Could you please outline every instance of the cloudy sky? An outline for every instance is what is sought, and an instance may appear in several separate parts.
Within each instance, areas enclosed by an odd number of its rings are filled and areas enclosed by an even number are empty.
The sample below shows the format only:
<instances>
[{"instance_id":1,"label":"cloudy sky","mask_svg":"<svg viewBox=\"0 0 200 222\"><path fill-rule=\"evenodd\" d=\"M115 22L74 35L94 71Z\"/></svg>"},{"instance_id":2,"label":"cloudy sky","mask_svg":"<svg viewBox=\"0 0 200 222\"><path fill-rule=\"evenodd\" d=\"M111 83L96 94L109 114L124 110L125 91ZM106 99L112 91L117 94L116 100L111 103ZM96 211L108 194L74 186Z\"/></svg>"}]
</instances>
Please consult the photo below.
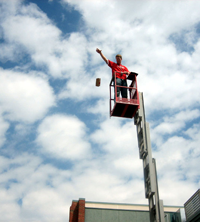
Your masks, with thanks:
<instances>
[{"instance_id":1,"label":"cloudy sky","mask_svg":"<svg viewBox=\"0 0 200 222\"><path fill-rule=\"evenodd\" d=\"M152 153L157 162L160 196L165 205L182 206L200 186L200 87L200 12L200 1L196 0L140 1L126 0L0 0L0 196L0 221L66 221L72 200L84 198L88 201L141 204L148 204L144 193L143 170L138 150L136 128L132 119L109 118L109 84L111 77L111 70L95 51L96 47L100 48L108 59L115 61L115 55L120 52L123 56L122 64L127 66L130 70L138 73L138 88L144 95L146 118L150 125ZM96 77L101 78L101 87L95 87Z\"/></svg>"}]
</instances>

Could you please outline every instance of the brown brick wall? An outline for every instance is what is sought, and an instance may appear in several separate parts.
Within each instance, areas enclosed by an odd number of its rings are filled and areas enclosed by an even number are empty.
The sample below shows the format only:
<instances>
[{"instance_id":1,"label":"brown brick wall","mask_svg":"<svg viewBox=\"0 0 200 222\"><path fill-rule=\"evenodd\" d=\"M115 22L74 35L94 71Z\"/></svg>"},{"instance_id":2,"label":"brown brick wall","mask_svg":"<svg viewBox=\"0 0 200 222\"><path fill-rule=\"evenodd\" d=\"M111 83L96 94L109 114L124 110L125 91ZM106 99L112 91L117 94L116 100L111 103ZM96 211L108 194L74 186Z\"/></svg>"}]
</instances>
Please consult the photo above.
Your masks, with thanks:
<instances>
[{"instance_id":1,"label":"brown brick wall","mask_svg":"<svg viewBox=\"0 0 200 222\"><path fill-rule=\"evenodd\" d=\"M78 222L85 222L85 199L79 199L79 203L78 214Z\"/></svg>"},{"instance_id":2,"label":"brown brick wall","mask_svg":"<svg viewBox=\"0 0 200 222\"><path fill-rule=\"evenodd\" d=\"M79 199L79 201L72 201L72 204L70 208L69 222L85 222L85 199Z\"/></svg>"}]
</instances>

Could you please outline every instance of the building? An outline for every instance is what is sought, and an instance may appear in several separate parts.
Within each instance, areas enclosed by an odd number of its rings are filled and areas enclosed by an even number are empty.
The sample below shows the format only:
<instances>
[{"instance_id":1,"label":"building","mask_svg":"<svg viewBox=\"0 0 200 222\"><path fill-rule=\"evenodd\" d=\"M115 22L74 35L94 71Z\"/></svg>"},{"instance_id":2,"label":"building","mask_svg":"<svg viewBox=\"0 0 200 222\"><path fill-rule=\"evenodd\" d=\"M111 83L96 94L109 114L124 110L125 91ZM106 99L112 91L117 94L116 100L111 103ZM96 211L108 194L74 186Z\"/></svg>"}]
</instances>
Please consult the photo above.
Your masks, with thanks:
<instances>
[{"instance_id":1,"label":"building","mask_svg":"<svg viewBox=\"0 0 200 222\"><path fill-rule=\"evenodd\" d=\"M69 222L148 222L150 221L149 216L149 206L147 205L126 204L110 203L105 203L93 202L85 201L85 199L81 199L77 200L73 200L70 209L70 215ZM165 222L182 222L180 209L184 207L166 206L164 206L165 218Z\"/></svg>"},{"instance_id":2,"label":"building","mask_svg":"<svg viewBox=\"0 0 200 222\"><path fill-rule=\"evenodd\" d=\"M189 198L189 199L184 205L186 217L186 222L200 222L200 189L198 189L197 192L194 193L193 196Z\"/></svg>"}]
</instances>

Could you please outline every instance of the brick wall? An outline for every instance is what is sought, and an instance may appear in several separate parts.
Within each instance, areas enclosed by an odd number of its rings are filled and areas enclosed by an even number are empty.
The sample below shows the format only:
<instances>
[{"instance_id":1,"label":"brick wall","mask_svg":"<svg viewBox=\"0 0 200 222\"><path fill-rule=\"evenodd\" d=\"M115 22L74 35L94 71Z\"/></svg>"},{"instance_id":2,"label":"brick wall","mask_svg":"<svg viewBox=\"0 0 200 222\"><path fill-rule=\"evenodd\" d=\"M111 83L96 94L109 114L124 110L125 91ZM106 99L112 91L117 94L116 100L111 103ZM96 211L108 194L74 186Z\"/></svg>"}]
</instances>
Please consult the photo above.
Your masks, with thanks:
<instances>
[{"instance_id":1,"label":"brick wall","mask_svg":"<svg viewBox=\"0 0 200 222\"><path fill-rule=\"evenodd\" d=\"M79 201L72 201L72 204L70 208L69 222L85 222L85 199L80 198Z\"/></svg>"}]
</instances>

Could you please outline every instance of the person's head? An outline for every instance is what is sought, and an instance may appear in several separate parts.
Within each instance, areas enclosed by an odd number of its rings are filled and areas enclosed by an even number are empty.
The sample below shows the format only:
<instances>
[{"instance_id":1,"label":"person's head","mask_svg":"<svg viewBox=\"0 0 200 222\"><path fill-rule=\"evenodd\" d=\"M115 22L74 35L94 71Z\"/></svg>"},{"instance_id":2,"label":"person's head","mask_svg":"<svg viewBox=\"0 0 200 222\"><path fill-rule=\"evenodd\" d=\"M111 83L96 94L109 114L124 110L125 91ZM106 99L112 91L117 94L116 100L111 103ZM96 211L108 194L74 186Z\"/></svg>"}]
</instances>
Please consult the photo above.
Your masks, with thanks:
<instances>
[{"instance_id":1,"label":"person's head","mask_svg":"<svg viewBox=\"0 0 200 222\"><path fill-rule=\"evenodd\" d=\"M116 60L117 64L119 64L120 65L122 60L122 56L119 54L116 55Z\"/></svg>"}]
</instances>

